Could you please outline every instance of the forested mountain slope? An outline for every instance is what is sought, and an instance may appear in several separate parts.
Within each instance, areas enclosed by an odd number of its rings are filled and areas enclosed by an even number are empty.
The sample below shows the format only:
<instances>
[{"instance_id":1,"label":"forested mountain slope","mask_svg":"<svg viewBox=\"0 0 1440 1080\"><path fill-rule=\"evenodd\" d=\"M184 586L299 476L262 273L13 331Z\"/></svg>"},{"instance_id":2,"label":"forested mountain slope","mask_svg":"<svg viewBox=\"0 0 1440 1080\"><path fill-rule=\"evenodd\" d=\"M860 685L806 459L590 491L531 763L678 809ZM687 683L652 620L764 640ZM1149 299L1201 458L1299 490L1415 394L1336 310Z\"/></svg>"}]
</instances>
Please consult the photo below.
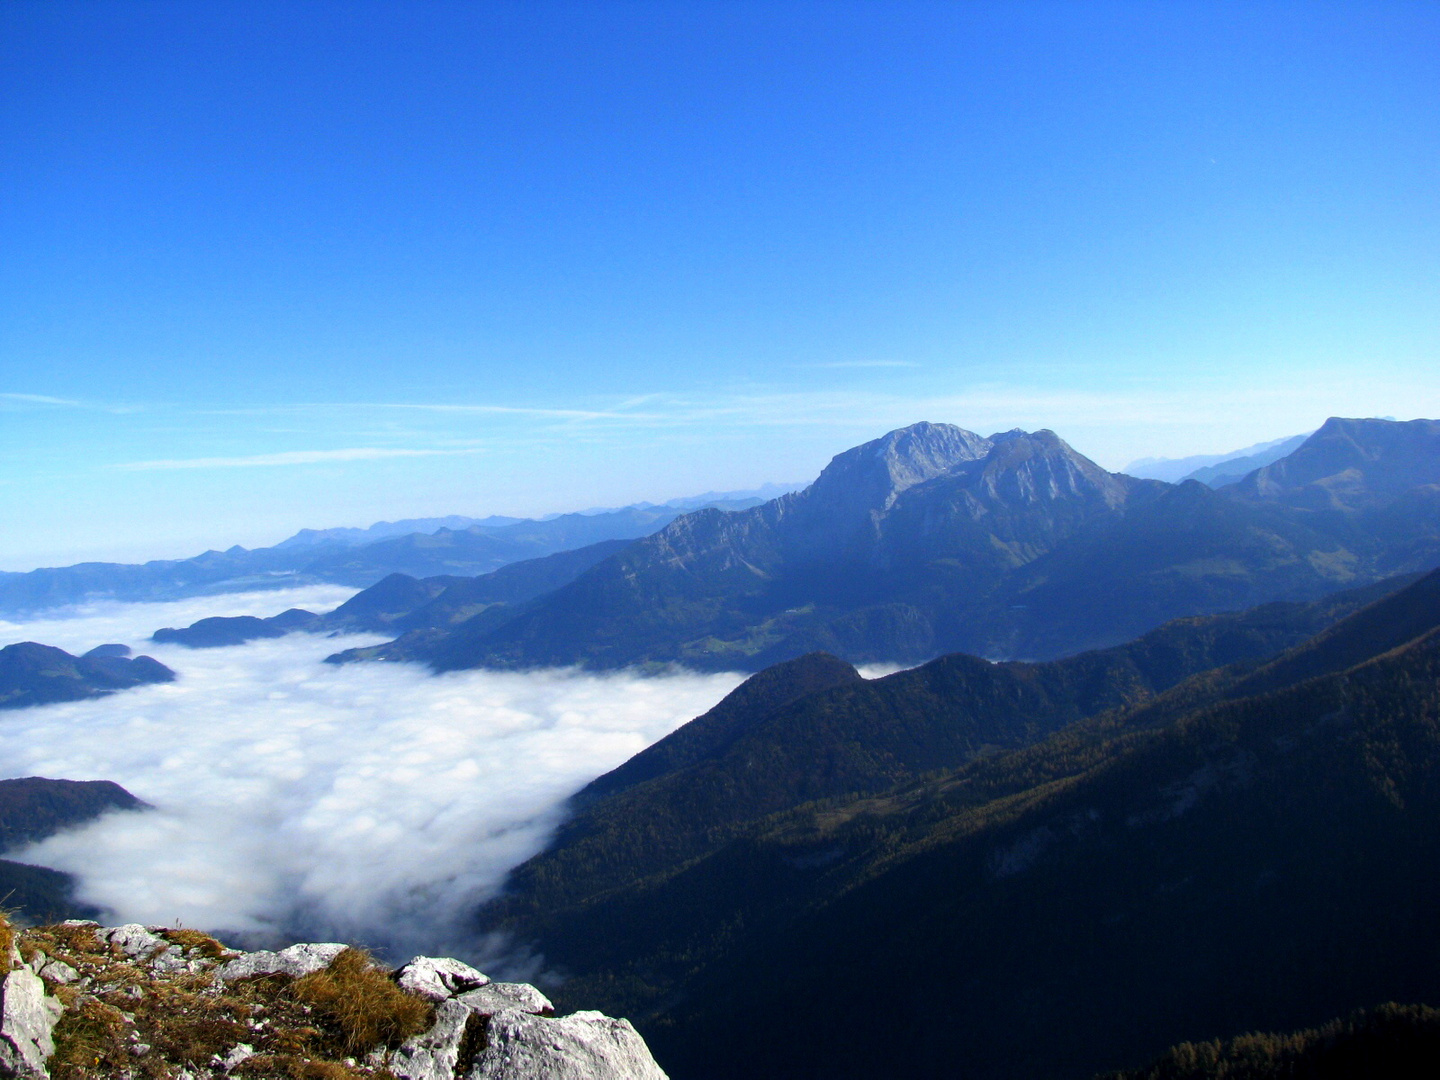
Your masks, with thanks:
<instances>
[{"instance_id":1,"label":"forested mountain slope","mask_svg":"<svg viewBox=\"0 0 1440 1080\"><path fill-rule=\"evenodd\" d=\"M520 869L512 893L483 910L481 926L508 929L570 978L561 995L632 1015L674 1077L951 1076L1085 1076L1102 1069L1137 1066L1176 1042L1240 1030L1300 1028L1379 1000L1429 1001L1440 991L1440 575L1425 577L1267 662L1250 661L1194 676L1127 708L1144 662L1132 654L1029 667L1027 690L1105 710L1025 747L975 756L956 729L1003 728L1016 688L974 697L977 724L952 709L917 710L918 727L881 723L882 708L861 709L875 727L847 739L837 719L824 734L839 756L788 752L783 738L808 700L817 724L837 716L834 702L900 678L830 688L783 706L699 763L617 787L584 809L553 850ZM810 804L756 805L756 816L724 815L724 795L743 806L755 797L745 770L723 768L745 741L744 760L763 772L782 759L787 790ZM884 1042L851 1038L860 987L866 1026L892 1033ZM1106 692L1080 697L1082 670L1113 672ZM712 789L710 829L697 828L691 816ZM887 789L875 781L901 761L910 777ZM931 752L942 744L963 757L948 769ZM962 699L984 684L945 684Z\"/></svg>"}]
</instances>

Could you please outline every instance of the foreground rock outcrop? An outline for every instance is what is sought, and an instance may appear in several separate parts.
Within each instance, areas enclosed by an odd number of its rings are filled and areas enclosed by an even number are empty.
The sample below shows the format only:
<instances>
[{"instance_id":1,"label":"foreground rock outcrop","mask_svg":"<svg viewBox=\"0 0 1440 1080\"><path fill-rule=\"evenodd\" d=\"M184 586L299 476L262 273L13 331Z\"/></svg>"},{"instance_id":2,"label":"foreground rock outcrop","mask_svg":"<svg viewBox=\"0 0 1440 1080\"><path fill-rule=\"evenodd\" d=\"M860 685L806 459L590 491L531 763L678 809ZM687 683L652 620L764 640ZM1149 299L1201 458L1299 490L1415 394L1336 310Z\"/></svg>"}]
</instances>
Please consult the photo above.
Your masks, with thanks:
<instances>
[{"instance_id":1,"label":"foreground rock outcrop","mask_svg":"<svg viewBox=\"0 0 1440 1080\"><path fill-rule=\"evenodd\" d=\"M557 1018L549 1000L532 985L498 982L452 958L417 957L392 972L364 952L338 943L295 945L277 952L232 950L197 930L134 925L107 928L93 922L73 921L19 931L0 921L0 956L8 957L0 987L0 1077L68 1079L99 1077L193 1080L226 1076L310 1080L666 1080L631 1023L588 1011Z\"/></svg>"}]
</instances>

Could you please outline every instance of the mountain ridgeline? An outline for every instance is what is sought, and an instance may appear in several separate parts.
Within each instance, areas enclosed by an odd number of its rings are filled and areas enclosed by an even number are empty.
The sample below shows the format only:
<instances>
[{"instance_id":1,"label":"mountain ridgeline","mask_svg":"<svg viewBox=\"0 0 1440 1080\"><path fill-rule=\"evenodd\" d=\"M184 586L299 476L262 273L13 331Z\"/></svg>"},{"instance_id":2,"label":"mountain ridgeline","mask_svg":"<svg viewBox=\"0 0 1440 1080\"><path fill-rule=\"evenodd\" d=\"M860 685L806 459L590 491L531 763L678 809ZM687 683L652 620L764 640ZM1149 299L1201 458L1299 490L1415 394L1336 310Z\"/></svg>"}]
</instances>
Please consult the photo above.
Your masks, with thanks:
<instances>
[{"instance_id":1,"label":"mountain ridgeline","mask_svg":"<svg viewBox=\"0 0 1440 1080\"><path fill-rule=\"evenodd\" d=\"M550 848L515 871L506 893L477 911L476 930L503 933L567 977L558 999L630 1015L675 1080L721 1077L1086 1077L1104 1069L1139 1068L1174 1044L1247 1031L1310 1028L1374 1003L1440 1001L1440 570L1296 604L1173 622L1125 646L1041 664L994 664L956 655L870 682L831 656L806 656L760 672L711 711L585 789ZM886 1040L853 1038L858 990L868 1030L888 1032ZM1312 1032L1290 1049L1312 1056Z\"/></svg>"},{"instance_id":2,"label":"mountain ridgeline","mask_svg":"<svg viewBox=\"0 0 1440 1080\"><path fill-rule=\"evenodd\" d=\"M190 559L152 561L141 565L92 562L20 573L0 571L0 613L25 613L100 598L134 601L154 601L201 595L273 589L327 583L367 587L395 572L415 576L474 576L488 573L506 565L606 541L641 537L666 525L698 500L681 499L660 507L646 504L602 512L565 514L542 520L491 517L481 520L457 517L382 523L369 529L304 530L280 544L268 548L209 551ZM699 500L704 504L736 509L760 503L760 499L740 491Z\"/></svg>"},{"instance_id":3,"label":"mountain ridgeline","mask_svg":"<svg viewBox=\"0 0 1440 1080\"><path fill-rule=\"evenodd\" d=\"M1193 480L1176 485L1108 473L1049 431L1000 433L986 438L953 426L922 422L838 455L811 486L749 509L695 511L597 561L561 585L472 618L414 627L390 644L341 657L421 660L440 670L473 667L520 668L575 664L600 669L674 662L702 670L753 670L819 650L856 662L915 662L953 651L989 657L1043 659L1119 644L1175 618L1236 610L1275 600L1298 601L1440 563L1440 421L1330 420L1292 453L1217 491Z\"/></svg>"}]
</instances>

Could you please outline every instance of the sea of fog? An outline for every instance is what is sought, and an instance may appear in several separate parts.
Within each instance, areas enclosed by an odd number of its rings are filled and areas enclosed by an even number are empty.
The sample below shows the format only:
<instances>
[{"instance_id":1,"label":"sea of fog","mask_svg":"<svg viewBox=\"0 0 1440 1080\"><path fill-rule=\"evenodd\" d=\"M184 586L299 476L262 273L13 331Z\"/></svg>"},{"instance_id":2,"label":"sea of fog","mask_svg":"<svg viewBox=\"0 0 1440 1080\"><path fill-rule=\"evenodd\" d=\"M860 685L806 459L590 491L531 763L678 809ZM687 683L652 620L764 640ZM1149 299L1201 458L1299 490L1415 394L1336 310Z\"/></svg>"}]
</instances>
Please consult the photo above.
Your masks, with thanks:
<instances>
[{"instance_id":1,"label":"sea of fog","mask_svg":"<svg viewBox=\"0 0 1440 1080\"><path fill-rule=\"evenodd\" d=\"M107 910L113 920L191 925L258 943L300 940L353 940L400 956L418 952L483 959L488 949L466 932L466 912L500 887L508 870L542 848L562 817L565 797L717 702L742 680L736 674L590 674L568 669L521 673L475 671L433 675L418 665L378 663L331 666L321 661L334 651L384 640L371 634L331 638L301 634L218 649L194 650L146 642L153 630L212 615L273 614L292 606L328 611L354 591L325 586L154 603L101 603L58 611L24 622L0 622L0 644L29 639L77 652L116 641L157 658L179 673L175 683L137 688L94 700L0 712L0 775L113 780L156 808L144 813L116 813L5 856L66 871L78 877L78 898Z\"/></svg>"}]
</instances>

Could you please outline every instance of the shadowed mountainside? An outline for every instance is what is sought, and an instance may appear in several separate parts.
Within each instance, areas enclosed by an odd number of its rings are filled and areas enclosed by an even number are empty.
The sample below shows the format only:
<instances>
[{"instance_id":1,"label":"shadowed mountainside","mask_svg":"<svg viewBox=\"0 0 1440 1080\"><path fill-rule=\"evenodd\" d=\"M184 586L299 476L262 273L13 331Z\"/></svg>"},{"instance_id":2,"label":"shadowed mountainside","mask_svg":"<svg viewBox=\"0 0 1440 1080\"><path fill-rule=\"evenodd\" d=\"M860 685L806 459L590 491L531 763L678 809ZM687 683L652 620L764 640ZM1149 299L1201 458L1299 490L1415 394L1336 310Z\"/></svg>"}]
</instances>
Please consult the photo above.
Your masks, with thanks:
<instances>
[{"instance_id":1,"label":"shadowed mountainside","mask_svg":"<svg viewBox=\"0 0 1440 1080\"><path fill-rule=\"evenodd\" d=\"M1083 1076L1155 1057L1171 1044L1227 1031L1305 1027L1373 1001L1436 999L1440 977L1440 574L1432 574L1366 607L1374 594L1182 624L1123 650L1046 665L982 665L956 657L871 683L833 685L739 724L673 769L644 768L595 792L550 850L518 870L510 893L482 909L480 927L508 930L569 976L563 997L627 1012L677 1080L742 1073L764 1077L950 1076L959 1061L973 1077ZM887 988L865 996L867 1022L895 1034L883 1047L847 1038L856 985ZM1036 702L1092 715L1050 734L1031 728ZM1176 654L1201 665L1238 641L1257 633L1238 663L1186 677ZM1329 629L1267 661L1264 656L1342 615ZM755 769L784 797L756 803ZM1012 750L993 740L1009 726Z\"/></svg>"},{"instance_id":2,"label":"shadowed mountainside","mask_svg":"<svg viewBox=\"0 0 1440 1080\"><path fill-rule=\"evenodd\" d=\"M693 512L600 562L565 585L505 612L363 651L359 657L423 660L439 669L580 664L596 668L676 662L704 670L754 670L813 651L828 651L853 662L916 661L953 650L994 657L1051 657L1120 643L1177 617L1241 609L1273 600L1306 600L1389 575L1432 568L1440 558L1440 422L1331 420L1291 455L1218 492L1192 480L1175 486L1108 473L1049 432L1003 432L987 439L948 425L918 424L838 455L809 488L747 510Z\"/></svg>"},{"instance_id":3,"label":"shadowed mountainside","mask_svg":"<svg viewBox=\"0 0 1440 1080\"><path fill-rule=\"evenodd\" d=\"M0 709L29 707L35 705L86 699L145 684L173 681L175 672L147 655L128 659L129 648L117 645L104 645L77 657L57 648L33 642L21 642L0 649Z\"/></svg>"},{"instance_id":4,"label":"shadowed mountainside","mask_svg":"<svg viewBox=\"0 0 1440 1080\"><path fill-rule=\"evenodd\" d=\"M1388 1080L1426 1080L1440 1073L1440 1009L1386 1003L1310 1029L1284 1034L1252 1033L1224 1041L1188 1042L1174 1047L1147 1068L1109 1074L1099 1080L1328 1080L1351 1080L1358 1077L1384 1077Z\"/></svg>"},{"instance_id":5,"label":"shadowed mountainside","mask_svg":"<svg viewBox=\"0 0 1440 1080\"><path fill-rule=\"evenodd\" d=\"M113 810L146 810L149 806L118 785L108 781L75 781L32 777L0 780L0 852L6 852L43 839L63 829L83 824ZM58 918L89 918L96 914L94 909L75 903L72 896L74 881L67 873L0 858L0 892L5 910L17 911L34 922Z\"/></svg>"}]
</instances>

